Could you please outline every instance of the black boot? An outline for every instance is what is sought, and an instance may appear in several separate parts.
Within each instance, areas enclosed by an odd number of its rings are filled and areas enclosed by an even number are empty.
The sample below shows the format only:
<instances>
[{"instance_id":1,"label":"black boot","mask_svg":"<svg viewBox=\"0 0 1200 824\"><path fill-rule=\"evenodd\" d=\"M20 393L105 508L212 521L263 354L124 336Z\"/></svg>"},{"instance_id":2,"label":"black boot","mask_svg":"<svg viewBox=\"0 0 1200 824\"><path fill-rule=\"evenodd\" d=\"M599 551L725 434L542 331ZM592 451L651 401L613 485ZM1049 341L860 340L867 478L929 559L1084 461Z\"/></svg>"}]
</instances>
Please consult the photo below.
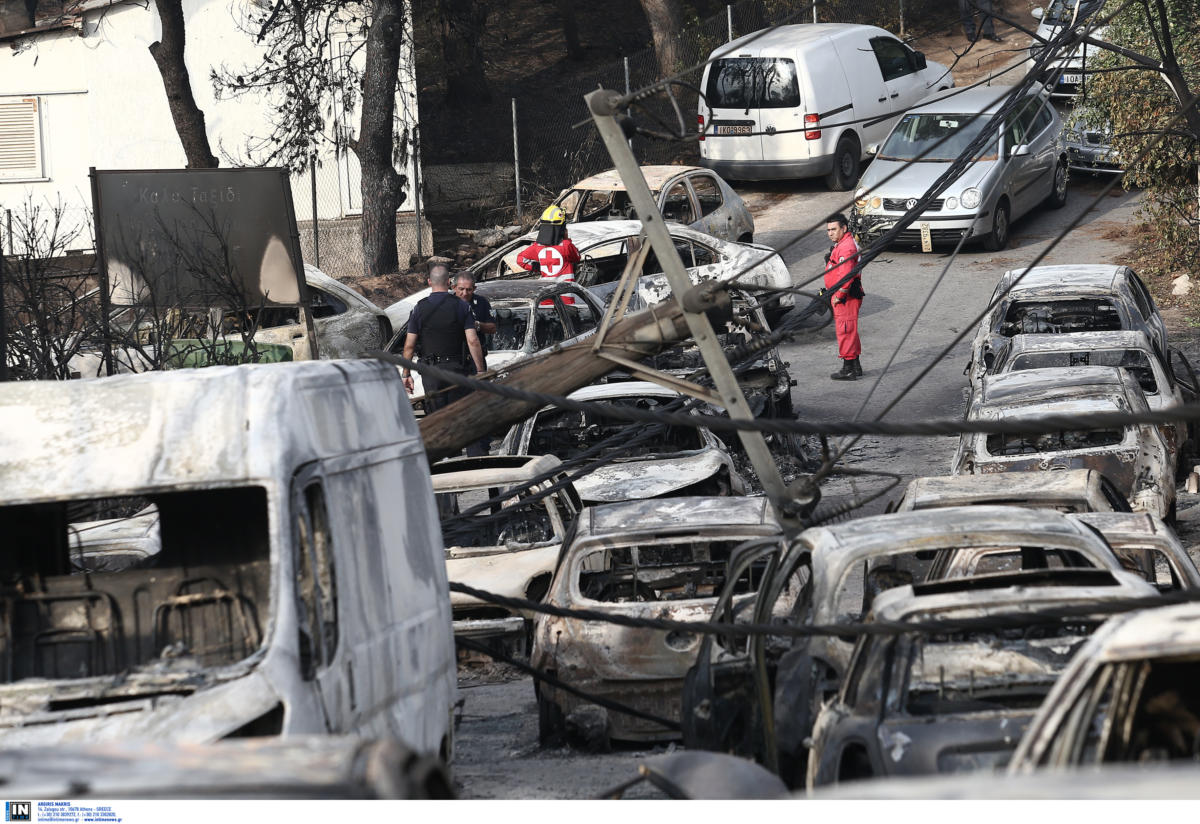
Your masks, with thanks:
<instances>
[{"instance_id":1,"label":"black boot","mask_svg":"<svg viewBox=\"0 0 1200 824\"><path fill-rule=\"evenodd\" d=\"M842 369L830 375L833 380L847 380L851 381L856 380L856 374L854 370L852 360L847 359L843 361Z\"/></svg>"},{"instance_id":2,"label":"black boot","mask_svg":"<svg viewBox=\"0 0 1200 824\"><path fill-rule=\"evenodd\" d=\"M852 367L856 377L860 377L864 374L858 358L856 357L851 361Z\"/></svg>"}]
</instances>

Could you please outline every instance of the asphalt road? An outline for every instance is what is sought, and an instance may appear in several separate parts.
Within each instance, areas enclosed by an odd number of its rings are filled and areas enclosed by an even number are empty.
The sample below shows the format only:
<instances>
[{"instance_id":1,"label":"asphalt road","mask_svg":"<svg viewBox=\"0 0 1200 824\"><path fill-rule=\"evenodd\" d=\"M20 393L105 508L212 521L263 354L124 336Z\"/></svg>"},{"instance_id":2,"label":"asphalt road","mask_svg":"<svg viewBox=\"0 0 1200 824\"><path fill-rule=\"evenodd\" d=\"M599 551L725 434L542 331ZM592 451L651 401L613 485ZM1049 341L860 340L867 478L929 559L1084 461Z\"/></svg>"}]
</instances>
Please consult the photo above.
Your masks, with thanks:
<instances>
[{"instance_id":1,"label":"asphalt road","mask_svg":"<svg viewBox=\"0 0 1200 824\"><path fill-rule=\"evenodd\" d=\"M1086 219L1048 254L1043 263L1112 262L1125 250L1124 238L1137 204L1137 196L1118 189L1096 200L1106 180L1075 175L1067 206L1059 210L1037 209L1015 223L1009 248L994 254L968 244L944 274L952 248L927 253L905 248L890 248L864 271L865 300L860 320L865 376L854 382L833 382L828 375L840 368L832 326L802 336L781 348L798 383L792 392L798 417L819 420L878 417L899 398L887 416L891 421L957 417L964 413L966 380L961 372L968 359L970 335L1003 271L1028 265L1078 216L1086 211ZM541 749L537 742L537 711L530 678L494 681L502 672L464 673L459 697L463 700L454 771L460 794L468 798L592 798L636 776L638 762L664 747L631 749L605 754L588 754L566 749ZM829 193L819 180L741 186L740 190L756 215L756 240L780 250L797 285L821 272L826 248L825 217L846 209L850 193ZM921 475L947 474L957 438L863 438L847 453L846 464L900 474L905 480ZM888 480L850 480L834 477L823 486L823 507L882 490ZM861 515L880 511L893 494L886 494L860 510ZM642 785L627 797L653 797L658 794ZM932 361L934 368L918 381L918 375ZM945 358L939 354L953 343Z\"/></svg>"}]
</instances>

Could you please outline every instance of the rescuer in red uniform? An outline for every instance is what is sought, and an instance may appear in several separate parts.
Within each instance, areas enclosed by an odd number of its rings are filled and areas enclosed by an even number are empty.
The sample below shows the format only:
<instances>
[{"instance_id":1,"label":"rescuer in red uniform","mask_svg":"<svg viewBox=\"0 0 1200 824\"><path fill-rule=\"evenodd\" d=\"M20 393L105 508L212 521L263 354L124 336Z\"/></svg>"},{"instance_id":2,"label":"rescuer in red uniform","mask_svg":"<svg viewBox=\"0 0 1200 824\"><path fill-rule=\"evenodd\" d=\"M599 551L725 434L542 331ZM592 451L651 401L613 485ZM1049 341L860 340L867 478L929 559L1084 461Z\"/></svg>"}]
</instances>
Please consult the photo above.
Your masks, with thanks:
<instances>
[{"instance_id":1,"label":"rescuer in red uniform","mask_svg":"<svg viewBox=\"0 0 1200 824\"><path fill-rule=\"evenodd\" d=\"M522 269L539 271L542 279L552 279L559 282L574 282L574 266L580 262L580 253L572 241L567 237L565 215L558 206L551 205L542 213L537 240L518 255L517 263ZM564 304L574 304L574 298L567 294L563 299ZM548 300L541 305L553 305Z\"/></svg>"},{"instance_id":2,"label":"rescuer in red uniform","mask_svg":"<svg viewBox=\"0 0 1200 824\"><path fill-rule=\"evenodd\" d=\"M857 328L859 311L864 294L860 275L856 274L851 280L837 288L830 297L840 358L844 361L841 370L830 375L833 380L854 380L863 374L859 361L861 347ZM827 218L827 235L833 244L824 277L825 289L831 289L859 263L859 249L848 229L848 219L839 212Z\"/></svg>"}]
</instances>

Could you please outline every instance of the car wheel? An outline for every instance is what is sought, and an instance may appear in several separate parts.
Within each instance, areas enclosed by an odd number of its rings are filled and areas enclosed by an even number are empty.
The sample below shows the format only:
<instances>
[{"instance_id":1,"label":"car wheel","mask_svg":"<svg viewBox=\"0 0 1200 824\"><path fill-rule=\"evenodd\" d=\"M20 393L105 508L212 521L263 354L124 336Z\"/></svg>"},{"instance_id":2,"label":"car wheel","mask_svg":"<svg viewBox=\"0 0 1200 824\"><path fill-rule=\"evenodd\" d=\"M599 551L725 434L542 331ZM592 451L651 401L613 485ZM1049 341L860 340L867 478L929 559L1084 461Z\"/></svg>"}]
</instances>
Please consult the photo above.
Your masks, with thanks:
<instances>
[{"instance_id":1,"label":"car wheel","mask_svg":"<svg viewBox=\"0 0 1200 824\"><path fill-rule=\"evenodd\" d=\"M748 244L753 243L753 233L746 233L742 235L737 239L737 243L743 243Z\"/></svg>"},{"instance_id":2,"label":"car wheel","mask_svg":"<svg viewBox=\"0 0 1200 824\"><path fill-rule=\"evenodd\" d=\"M1068 196L1068 182L1069 178L1068 169L1065 161L1060 161L1056 167L1052 192L1047 199L1046 203L1049 208L1056 209L1063 207L1066 204Z\"/></svg>"},{"instance_id":3,"label":"car wheel","mask_svg":"<svg viewBox=\"0 0 1200 824\"><path fill-rule=\"evenodd\" d=\"M833 167L825 179L827 187L832 191L846 191L851 189L859 178L860 150L857 139L848 133L840 138L834 153L833 162Z\"/></svg>"},{"instance_id":4,"label":"car wheel","mask_svg":"<svg viewBox=\"0 0 1200 824\"><path fill-rule=\"evenodd\" d=\"M1000 200L993 213L992 230L983 240L983 247L989 251L1000 251L1008 245L1009 237L1009 207L1006 200Z\"/></svg>"}]
</instances>

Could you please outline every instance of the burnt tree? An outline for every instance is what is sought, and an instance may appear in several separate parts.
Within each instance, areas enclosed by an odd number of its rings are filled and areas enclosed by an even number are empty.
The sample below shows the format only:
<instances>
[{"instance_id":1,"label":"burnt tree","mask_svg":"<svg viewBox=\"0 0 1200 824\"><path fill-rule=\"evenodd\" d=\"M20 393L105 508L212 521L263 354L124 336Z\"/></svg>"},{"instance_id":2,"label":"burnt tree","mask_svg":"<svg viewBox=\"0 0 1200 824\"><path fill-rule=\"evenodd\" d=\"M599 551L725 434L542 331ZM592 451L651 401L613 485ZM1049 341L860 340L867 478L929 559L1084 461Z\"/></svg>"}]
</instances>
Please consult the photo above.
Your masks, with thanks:
<instances>
[{"instance_id":1,"label":"burnt tree","mask_svg":"<svg viewBox=\"0 0 1200 824\"><path fill-rule=\"evenodd\" d=\"M678 70L682 64L679 39L682 26L679 0L639 0L650 27L653 43L661 74L668 75Z\"/></svg>"},{"instance_id":2,"label":"burnt tree","mask_svg":"<svg viewBox=\"0 0 1200 824\"><path fill-rule=\"evenodd\" d=\"M581 60L584 55L579 37L577 17L575 9L575 0L555 0L561 20L568 58L574 60Z\"/></svg>"},{"instance_id":3,"label":"burnt tree","mask_svg":"<svg viewBox=\"0 0 1200 824\"><path fill-rule=\"evenodd\" d=\"M479 0L437 0L436 6L445 72L447 103L457 104L491 101L491 96L485 75L482 36L489 11L488 4Z\"/></svg>"},{"instance_id":4,"label":"burnt tree","mask_svg":"<svg viewBox=\"0 0 1200 824\"><path fill-rule=\"evenodd\" d=\"M149 50L157 66L162 79L168 105L175 129L184 150L188 168L216 168L219 164L211 150L205 125L205 117L194 98L189 74L184 58L186 35L182 0L155 0L162 30L161 39L151 44Z\"/></svg>"}]
</instances>

